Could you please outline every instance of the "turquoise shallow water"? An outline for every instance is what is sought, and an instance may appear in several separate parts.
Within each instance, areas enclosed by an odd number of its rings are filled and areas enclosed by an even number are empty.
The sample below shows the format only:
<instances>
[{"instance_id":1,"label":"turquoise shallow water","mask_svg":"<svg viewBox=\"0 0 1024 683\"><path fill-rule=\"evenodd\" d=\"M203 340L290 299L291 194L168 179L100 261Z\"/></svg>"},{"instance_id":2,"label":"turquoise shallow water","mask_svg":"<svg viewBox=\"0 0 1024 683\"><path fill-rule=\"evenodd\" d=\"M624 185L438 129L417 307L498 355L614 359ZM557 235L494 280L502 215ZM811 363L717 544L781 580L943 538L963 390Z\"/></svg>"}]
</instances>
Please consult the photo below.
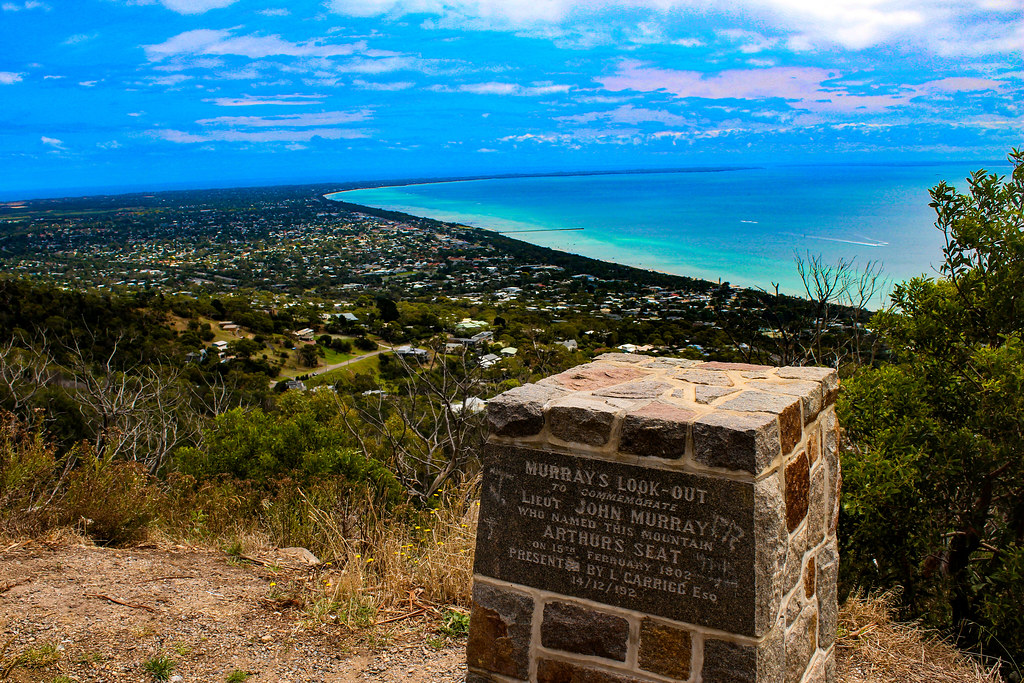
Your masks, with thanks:
<instances>
[{"instance_id":1,"label":"turquoise shallow water","mask_svg":"<svg viewBox=\"0 0 1024 683\"><path fill-rule=\"evenodd\" d=\"M725 171L495 179L355 190L330 195L343 201L507 232L529 230L584 227L577 231L511 233L518 239L591 257L666 272L769 289L774 281L791 294L803 292L794 263L794 253L819 255L831 263L840 258L882 262L886 276L898 281L920 274L934 275L942 257L943 236L933 227L934 217L927 190L942 179L964 188L963 178L984 164L964 163L921 166L849 166L783 167Z\"/></svg>"}]
</instances>

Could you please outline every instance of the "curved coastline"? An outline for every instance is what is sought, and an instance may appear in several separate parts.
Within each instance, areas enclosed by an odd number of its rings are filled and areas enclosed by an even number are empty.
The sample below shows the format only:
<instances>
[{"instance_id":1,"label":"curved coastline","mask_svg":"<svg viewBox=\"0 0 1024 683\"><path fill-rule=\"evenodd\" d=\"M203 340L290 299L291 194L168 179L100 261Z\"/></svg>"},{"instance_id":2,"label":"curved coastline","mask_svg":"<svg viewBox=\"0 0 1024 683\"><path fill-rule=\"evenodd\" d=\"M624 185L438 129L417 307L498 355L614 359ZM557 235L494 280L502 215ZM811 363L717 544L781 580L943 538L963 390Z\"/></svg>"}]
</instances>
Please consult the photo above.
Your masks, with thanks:
<instances>
[{"instance_id":1,"label":"curved coastline","mask_svg":"<svg viewBox=\"0 0 1024 683\"><path fill-rule=\"evenodd\" d=\"M364 181L334 192L328 193L321 196L333 201L332 196L352 191L370 189L387 189L446 183L457 183L492 180L506 180L532 178L562 178L619 175L671 174L682 173L715 173L758 169L762 166L713 166L711 167L691 167L656 169L638 169L520 173L473 176L458 176L446 178L415 178L404 180L387 180L376 182Z\"/></svg>"}]
</instances>

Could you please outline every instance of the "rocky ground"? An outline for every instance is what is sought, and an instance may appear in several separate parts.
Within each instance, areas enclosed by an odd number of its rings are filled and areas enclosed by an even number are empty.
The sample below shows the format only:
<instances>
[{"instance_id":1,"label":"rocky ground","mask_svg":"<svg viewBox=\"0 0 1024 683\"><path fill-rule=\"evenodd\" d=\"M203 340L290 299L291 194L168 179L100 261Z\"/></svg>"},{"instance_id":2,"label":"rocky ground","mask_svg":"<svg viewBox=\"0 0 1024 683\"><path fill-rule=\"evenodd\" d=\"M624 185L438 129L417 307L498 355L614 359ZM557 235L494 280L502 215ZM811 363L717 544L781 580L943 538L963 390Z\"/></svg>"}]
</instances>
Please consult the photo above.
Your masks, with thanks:
<instances>
[{"instance_id":1,"label":"rocky ground","mask_svg":"<svg viewBox=\"0 0 1024 683\"><path fill-rule=\"evenodd\" d=\"M317 618L308 605L294 599L294 587L316 579L317 571L287 557L241 559L219 552L178 546L105 549L78 544L23 542L0 548L0 680L55 682L152 681L145 666L158 667L162 657L174 662L167 678L178 681L317 681L342 683L435 681L447 683L465 679L464 640L440 635L430 610L411 604L409 610L368 616L386 624L366 624L367 615L356 615L364 623L351 627L336 615Z\"/></svg>"}]
</instances>

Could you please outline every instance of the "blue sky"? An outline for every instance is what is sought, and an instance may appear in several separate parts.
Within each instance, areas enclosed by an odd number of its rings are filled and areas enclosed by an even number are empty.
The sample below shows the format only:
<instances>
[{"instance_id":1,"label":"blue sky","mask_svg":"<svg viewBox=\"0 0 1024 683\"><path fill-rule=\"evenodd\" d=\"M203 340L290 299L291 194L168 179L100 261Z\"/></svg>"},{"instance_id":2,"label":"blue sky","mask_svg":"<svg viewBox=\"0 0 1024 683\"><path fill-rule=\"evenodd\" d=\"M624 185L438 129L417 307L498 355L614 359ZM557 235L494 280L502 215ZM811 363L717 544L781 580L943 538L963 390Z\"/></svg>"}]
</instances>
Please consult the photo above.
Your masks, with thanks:
<instances>
[{"instance_id":1,"label":"blue sky","mask_svg":"<svg viewBox=\"0 0 1024 683\"><path fill-rule=\"evenodd\" d=\"M0 196L56 195L78 190L216 186L523 172L731 164L1001 159L1012 145L1024 145L1024 11L1020 0L588 0L31 0L0 0Z\"/></svg>"}]
</instances>

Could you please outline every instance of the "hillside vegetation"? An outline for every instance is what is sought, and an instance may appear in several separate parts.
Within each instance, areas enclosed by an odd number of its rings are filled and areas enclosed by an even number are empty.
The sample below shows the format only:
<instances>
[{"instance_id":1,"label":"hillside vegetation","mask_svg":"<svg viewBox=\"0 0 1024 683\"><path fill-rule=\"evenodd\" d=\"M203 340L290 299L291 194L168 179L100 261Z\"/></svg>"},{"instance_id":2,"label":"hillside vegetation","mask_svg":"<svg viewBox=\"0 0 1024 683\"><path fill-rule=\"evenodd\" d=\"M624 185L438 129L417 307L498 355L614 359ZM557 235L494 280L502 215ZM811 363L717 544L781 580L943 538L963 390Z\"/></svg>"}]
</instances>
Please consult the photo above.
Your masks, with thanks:
<instances>
[{"instance_id":1,"label":"hillside vegetation","mask_svg":"<svg viewBox=\"0 0 1024 683\"><path fill-rule=\"evenodd\" d=\"M66 528L104 547L157 541L216 548L243 560L272 548L303 547L331 566L330 578L296 596L313 622L332 623L356 610L373 616L413 598L460 615L468 605L479 450L485 435L476 401L557 372L623 343L653 343L652 352L698 358L839 365L844 378L839 408L846 431L843 511L839 526L844 590L901 591L888 605L902 619L917 619L975 654L1000 660L1004 679L1015 680L1024 649L1024 345L1024 153L1015 151L1011 178L976 174L963 195L943 183L932 191L938 226L947 239L942 277L897 284L890 305L864 324L872 282L853 282L849 263L831 267L811 257L800 262L808 284L806 301L651 275L642 296L625 281L577 278L534 264L506 270L530 290L527 300L470 293L460 297L401 297L394 282L308 284L322 289L288 296L257 289L227 289L203 281L188 291L148 286L114 293L5 277L0 286L0 538L42 538ZM429 238L453 246L434 283L471 272L478 287L499 277L501 264L466 270L465 253L488 254L483 264L505 263L500 249L449 226ZM383 350L375 365L308 380L310 390L286 391L282 379L358 350ZM549 287L562 293L545 308L535 305ZM604 278L624 278L617 265L599 272ZM321 215L303 203L295 212L316 218ZM667 296L663 286L694 288ZM547 258L542 251L528 249L525 258ZM581 268L569 259L556 268Z\"/></svg>"}]
</instances>

